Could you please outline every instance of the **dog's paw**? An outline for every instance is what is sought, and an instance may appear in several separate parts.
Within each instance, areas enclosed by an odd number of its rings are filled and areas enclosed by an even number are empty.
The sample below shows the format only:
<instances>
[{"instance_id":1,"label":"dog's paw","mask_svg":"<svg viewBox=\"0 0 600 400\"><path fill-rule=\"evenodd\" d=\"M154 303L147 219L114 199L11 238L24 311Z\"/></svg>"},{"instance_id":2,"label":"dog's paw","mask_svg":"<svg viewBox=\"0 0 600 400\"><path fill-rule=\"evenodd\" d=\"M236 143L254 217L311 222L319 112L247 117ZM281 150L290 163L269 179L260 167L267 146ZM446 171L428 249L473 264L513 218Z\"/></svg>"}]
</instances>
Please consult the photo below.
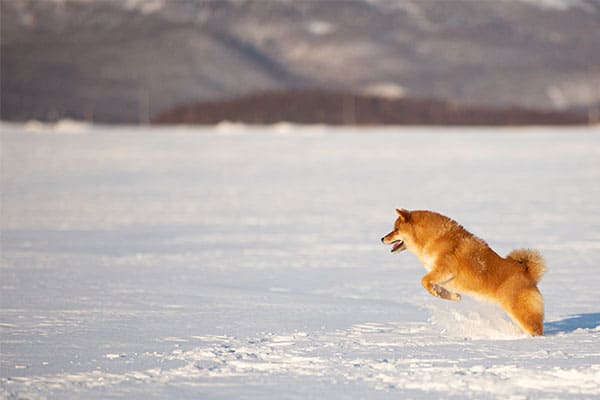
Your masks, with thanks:
<instances>
[{"instance_id":1,"label":"dog's paw","mask_svg":"<svg viewBox=\"0 0 600 400\"><path fill-rule=\"evenodd\" d=\"M461 295L457 293L450 292L450 291L436 284L434 284L432 288L433 290L432 294L437 297L440 298L453 301L460 301L461 299Z\"/></svg>"},{"instance_id":2,"label":"dog's paw","mask_svg":"<svg viewBox=\"0 0 600 400\"><path fill-rule=\"evenodd\" d=\"M443 298L448 295L448 291L442 287L436 284L433 284L432 287L433 292L431 293L435 296L441 298Z\"/></svg>"}]
</instances>

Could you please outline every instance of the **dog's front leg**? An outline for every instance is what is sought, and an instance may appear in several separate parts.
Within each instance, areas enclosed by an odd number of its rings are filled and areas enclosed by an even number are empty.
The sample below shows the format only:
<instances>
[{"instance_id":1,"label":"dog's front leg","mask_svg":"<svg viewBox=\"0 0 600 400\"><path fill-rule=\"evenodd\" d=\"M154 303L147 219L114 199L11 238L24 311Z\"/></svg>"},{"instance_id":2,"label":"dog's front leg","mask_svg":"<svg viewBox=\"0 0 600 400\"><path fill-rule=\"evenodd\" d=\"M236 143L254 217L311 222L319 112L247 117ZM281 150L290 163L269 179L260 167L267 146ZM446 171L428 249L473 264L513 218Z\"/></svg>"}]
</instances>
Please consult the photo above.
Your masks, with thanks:
<instances>
[{"instance_id":1,"label":"dog's front leg","mask_svg":"<svg viewBox=\"0 0 600 400\"><path fill-rule=\"evenodd\" d=\"M457 301L461 300L460 294L451 292L441 286L446 283L451 281L454 277L452 274L448 273L441 272L434 269L423 277L421 282L424 288L431 294L436 297L448 300Z\"/></svg>"}]
</instances>

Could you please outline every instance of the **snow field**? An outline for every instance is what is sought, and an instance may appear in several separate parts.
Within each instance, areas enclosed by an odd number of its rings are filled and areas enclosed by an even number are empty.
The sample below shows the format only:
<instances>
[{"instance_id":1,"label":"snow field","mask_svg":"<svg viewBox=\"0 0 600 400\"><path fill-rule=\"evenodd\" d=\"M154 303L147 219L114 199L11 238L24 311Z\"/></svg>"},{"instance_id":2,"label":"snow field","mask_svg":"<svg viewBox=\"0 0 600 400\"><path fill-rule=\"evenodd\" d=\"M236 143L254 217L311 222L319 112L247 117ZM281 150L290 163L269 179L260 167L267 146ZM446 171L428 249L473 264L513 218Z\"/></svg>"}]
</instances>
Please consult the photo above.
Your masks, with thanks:
<instances>
[{"instance_id":1,"label":"snow field","mask_svg":"<svg viewBox=\"0 0 600 400\"><path fill-rule=\"evenodd\" d=\"M597 128L488 129L484 128L341 128L292 126L254 127L226 124L211 128L155 128L107 127L65 123L55 126L2 124L0 299L0 397L5 398L262 398L475 398L479 399L572 398L588 399L600 396L600 279L596 271L600 257L600 141ZM409 252L393 255L378 240L392 227L395 207L434 209L454 218L502 254L519 247L538 248L550 267L539 287L546 300L546 334L543 338L526 337L494 306L466 298L456 304L433 298L419 285L425 270Z\"/></svg>"}]
</instances>

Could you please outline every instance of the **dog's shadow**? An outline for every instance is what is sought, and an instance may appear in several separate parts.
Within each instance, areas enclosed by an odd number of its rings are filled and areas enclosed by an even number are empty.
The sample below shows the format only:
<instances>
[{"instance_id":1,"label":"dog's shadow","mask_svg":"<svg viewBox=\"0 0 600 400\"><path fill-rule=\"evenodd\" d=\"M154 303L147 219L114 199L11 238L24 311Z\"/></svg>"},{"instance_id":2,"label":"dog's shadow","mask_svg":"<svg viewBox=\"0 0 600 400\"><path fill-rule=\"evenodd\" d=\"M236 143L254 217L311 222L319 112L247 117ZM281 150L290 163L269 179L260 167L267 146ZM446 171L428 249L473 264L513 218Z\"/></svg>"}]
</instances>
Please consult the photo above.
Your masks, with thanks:
<instances>
[{"instance_id":1,"label":"dog's shadow","mask_svg":"<svg viewBox=\"0 0 600 400\"><path fill-rule=\"evenodd\" d=\"M544 330L546 335L555 335L561 333L569 333L579 329L593 329L600 326L600 313L587 313L583 314L572 315L561 320L544 323Z\"/></svg>"}]
</instances>

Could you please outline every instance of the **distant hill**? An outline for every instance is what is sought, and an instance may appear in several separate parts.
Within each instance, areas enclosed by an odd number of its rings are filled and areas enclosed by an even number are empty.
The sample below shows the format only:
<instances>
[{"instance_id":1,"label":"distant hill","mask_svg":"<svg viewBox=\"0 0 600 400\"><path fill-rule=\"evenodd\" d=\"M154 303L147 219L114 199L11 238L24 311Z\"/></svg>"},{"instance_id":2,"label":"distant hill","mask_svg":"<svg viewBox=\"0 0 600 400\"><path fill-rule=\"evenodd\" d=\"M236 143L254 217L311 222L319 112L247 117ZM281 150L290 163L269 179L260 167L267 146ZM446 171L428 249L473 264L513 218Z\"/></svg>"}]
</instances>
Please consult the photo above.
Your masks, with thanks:
<instances>
[{"instance_id":1,"label":"distant hill","mask_svg":"<svg viewBox=\"0 0 600 400\"><path fill-rule=\"evenodd\" d=\"M320 1L230 0L202 1L133 0L0 0L0 74L1 118L11 120L74 118L104 122L145 122L176 105L230 99L257 92L288 90L326 90L438 99L478 107L519 107L560 110L586 106L600 100L600 0L509 0L487 1L384 0Z\"/></svg>"},{"instance_id":2,"label":"distant hill","mask_svg":"<svg viewBox=\"0 0 600 400\"><path fill-rule=\"evenodd\" d=\"M152 122L159 124L215 124L223 121L240 122L251 124L271 124L279 122L289 122L305 124L358 125L378 124L423 125L562 125L587 123L587 116L582 113L553 112L511 108L502 109L461 106L439 100L402 98L394 99L349 93L314 91L286 91L251 95L232 100L204 102L177 107L158 115Z\"/></svg>"}]
</instances>

